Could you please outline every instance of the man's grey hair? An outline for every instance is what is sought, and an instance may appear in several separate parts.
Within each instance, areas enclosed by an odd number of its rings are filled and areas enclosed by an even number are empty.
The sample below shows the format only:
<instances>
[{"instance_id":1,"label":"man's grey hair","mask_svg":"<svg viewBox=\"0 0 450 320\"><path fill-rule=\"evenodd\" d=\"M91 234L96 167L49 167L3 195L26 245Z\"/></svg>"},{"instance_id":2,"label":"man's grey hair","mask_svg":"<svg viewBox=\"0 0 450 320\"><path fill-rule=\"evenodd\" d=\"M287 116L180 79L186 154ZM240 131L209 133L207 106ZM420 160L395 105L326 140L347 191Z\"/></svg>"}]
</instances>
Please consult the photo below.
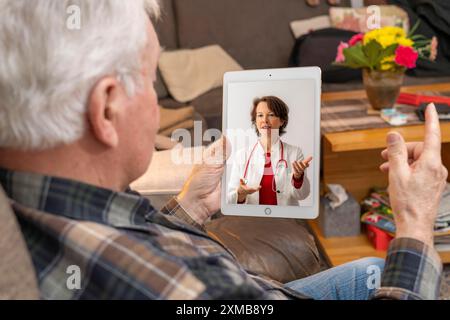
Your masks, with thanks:
<instances>
[{"instance_id":1,"label":"man's grey hair","mask_svg":"<svg viewBox=\"0 0 450 320\"><path fill-rule=\"evenodd\" d=\"M87 101L94 85L103 77L112 75L118 78L131 97L140 88L143 50L148 43L147 25L149 16L159 17L159 5L158 0L0 0L0 148L12 148L24 150L40 150L74 142L83 136L86 126Z\"/></svg>"}]
</instances>

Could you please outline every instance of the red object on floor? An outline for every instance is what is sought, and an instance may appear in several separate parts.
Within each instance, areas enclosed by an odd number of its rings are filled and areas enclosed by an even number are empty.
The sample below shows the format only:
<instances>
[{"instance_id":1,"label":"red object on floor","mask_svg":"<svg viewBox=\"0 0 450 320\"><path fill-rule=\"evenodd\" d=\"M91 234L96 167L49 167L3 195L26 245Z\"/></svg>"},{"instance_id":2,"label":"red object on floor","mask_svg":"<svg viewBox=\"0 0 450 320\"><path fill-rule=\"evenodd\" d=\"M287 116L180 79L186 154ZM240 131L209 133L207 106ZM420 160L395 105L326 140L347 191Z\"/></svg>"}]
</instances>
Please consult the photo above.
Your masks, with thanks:
<instances>
[{"instance_id":1,"label":"red object on floor","mask_svg":"<svg viewBox=\"0 0 450 320\"><path fill-rule=\"evenodd\" d=\"M388 249L390 242L394 237L389 234L386 232L374 226L370 225L366 225L367 231L367 235L369 239L372 243L376 250L382 251L386 251Z\"/></svg>"},{"instance_id":2,"label":"red object on floor","mask_svg":"<svg viewBox=\"0 0 450 320\"><path fill-rule=\"evenodd\" d=\"M432 102L437 103L441 103L450 105L450 99L449 97L441 96L432 96L422 95L407 93L400 93L400 94L397 100L397 103L401 104L405 104L415 106L419 106L423 103L430 103Z\"/></svg>"}]
</instances>

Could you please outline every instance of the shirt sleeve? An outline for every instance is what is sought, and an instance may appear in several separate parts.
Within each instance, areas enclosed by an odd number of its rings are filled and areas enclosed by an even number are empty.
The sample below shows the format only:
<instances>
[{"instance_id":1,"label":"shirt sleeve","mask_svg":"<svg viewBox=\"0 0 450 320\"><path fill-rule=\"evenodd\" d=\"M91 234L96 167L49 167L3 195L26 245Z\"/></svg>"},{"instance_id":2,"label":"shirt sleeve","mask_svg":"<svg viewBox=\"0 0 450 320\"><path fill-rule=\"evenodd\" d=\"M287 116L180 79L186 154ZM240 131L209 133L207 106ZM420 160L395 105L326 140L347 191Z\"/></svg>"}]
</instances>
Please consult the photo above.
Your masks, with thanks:
<instances>
[{"instance_id":1,"label":"shirt sleeve","mask_svg":"<svg viewBox=\"0 0 450 320\"><path fill-rule=\"evenodd\" d=\"M301 177L299 178L301 179L296 179L293 175L292 178L292 183L294 187L294 188L299 189L302 187L304 179L304 172Z\"/></svg>"},{"instance_id":2,"label":"shirt sleeve","mask_svg":"<svg viewBox=\"0 0 450 320\"><path fill-rule=\"evenodd\" d=\"M439 256L434 248L430 247L418 240L410 238L399 238L392 241L387 255L385 267L382 278L380 290L378 289L373 298L378 299L412 300L421 299L437 299L439 292L442 270L442 264Z\"/></svg>"},{"instance_id":3,"label":"shirt sleeve","mask_svg":"<svg viewBox=\"0 0 450 320\"><path fill-rule=\"evenodd\" d=\"M161 208L161 213L177 217L180 220L186 224L190 226L192 226L200 230L201 231L206 232L206 230L204 226L199 224L194 220L192 218L184 209L179 203L176 198L177 197L172 197L165 205L165 206Z\"/></svg>"}]
</instances>

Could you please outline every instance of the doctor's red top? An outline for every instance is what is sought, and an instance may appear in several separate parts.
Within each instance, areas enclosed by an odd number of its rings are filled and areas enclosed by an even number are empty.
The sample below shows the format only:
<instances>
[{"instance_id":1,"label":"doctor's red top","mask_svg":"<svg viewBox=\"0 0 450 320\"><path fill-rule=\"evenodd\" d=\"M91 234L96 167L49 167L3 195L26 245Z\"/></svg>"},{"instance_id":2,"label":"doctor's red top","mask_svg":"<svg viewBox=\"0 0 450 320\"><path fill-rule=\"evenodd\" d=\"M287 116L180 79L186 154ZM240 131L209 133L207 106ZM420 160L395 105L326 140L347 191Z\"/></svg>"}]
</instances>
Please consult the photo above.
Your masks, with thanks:
<instances>
[{"instance_id":1,"label":"doctor's red top","mask_svg":"<svg viewBox=\"0 0 450 320\"><path fill-rule=\"evenodd\" d=\"M261 188L259 191L259 205L277 205L277 195L276 191L277 189L271 162L271 154L269 151L265 156L265 160L264 173L260 184ZM296 189L300 189L303 183L303 175L300 179L296 179L292 176L292 184Z\"/></svg>"}]
</instances>

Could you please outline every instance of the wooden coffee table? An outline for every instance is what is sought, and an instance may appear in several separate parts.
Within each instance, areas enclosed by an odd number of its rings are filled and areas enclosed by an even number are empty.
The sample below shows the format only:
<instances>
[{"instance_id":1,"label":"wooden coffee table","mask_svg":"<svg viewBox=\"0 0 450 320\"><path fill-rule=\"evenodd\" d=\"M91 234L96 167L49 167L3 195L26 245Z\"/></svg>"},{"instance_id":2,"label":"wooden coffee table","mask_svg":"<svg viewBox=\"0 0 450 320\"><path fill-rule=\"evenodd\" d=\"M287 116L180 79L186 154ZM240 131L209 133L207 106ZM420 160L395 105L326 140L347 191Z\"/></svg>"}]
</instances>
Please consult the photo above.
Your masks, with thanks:
<instances>
[{"instance_id":1,"label":"wooden coffee table","mask_svg":"<svg viewBox=\"0 0 450 320\"><path fill-rule=\"evenodd\" d=\"M379 154L386 146L386 135L393 128L382 128L380 129L359 130L355 131L325 134L322 138L322 167L323 175L321 181L321 185L333 183L340 184L359 201L368 195L369 189L375 186L386 187L388 183L386 176L379 171L379 165L383 162ZM354 237L323 238L315 219L310 224L321 244L331 263L335 266L360 258L370 256L385 257L386 251L375 251L365 234ZM406 141L414 141L423 140L424 132L424 125L414 125L410 126L396 127L395 130L403 135ZM442 150L443 162L446 167L450 169L450 122L442 122L441 126L443 146ZM342 100L352 98L365 98L365 91L348 91L344 92L326 93L322 95L322 101ZM413 93L423 91L450 91L450 83L442 83L438 84L403 87L402 92ZM450 263L450 252L441 252L440 255L444 262Z\"/></svg>"}]
</instances>

